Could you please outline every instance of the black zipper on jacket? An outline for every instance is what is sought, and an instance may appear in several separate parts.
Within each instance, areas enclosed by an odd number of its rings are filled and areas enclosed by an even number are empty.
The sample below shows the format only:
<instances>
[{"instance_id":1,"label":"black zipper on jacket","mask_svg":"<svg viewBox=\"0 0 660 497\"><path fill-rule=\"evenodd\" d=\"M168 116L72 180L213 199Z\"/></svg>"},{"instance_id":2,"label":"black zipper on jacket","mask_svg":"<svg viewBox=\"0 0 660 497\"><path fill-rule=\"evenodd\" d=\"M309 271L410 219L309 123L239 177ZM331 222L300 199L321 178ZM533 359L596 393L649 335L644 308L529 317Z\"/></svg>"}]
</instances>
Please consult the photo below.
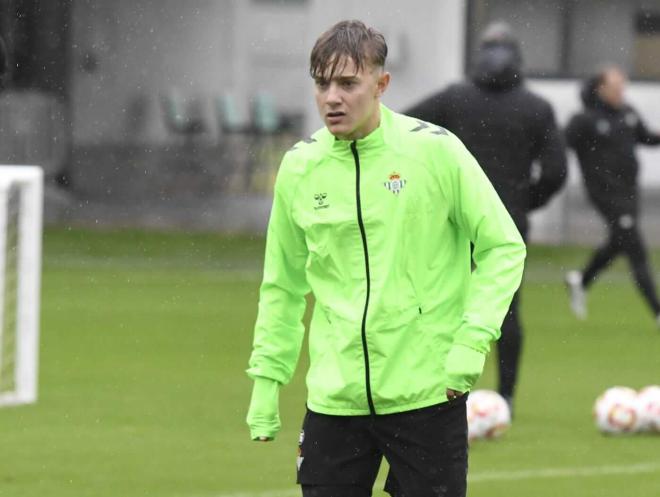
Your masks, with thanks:
<instances>
[{"instance_id":1,"label":"black zipper on jacket","mask_svg":"<svg viewBox=\"0 0 660 497\"><path fill-rule=\"evenodd\" d=\"M376 414L371 392L369 356L366 335L366 322L370 296L370 276L369 259L366 233L362 216L360 190L360 161L356 143L354 140L350 146L354 159L356 171L356 194L357 218L363 245L366 275L366 296L362 321L361 326L361 334L364 360L365 362L365 374L367 399L370 412L372 416Z\"/></svg>"}]
</instances>

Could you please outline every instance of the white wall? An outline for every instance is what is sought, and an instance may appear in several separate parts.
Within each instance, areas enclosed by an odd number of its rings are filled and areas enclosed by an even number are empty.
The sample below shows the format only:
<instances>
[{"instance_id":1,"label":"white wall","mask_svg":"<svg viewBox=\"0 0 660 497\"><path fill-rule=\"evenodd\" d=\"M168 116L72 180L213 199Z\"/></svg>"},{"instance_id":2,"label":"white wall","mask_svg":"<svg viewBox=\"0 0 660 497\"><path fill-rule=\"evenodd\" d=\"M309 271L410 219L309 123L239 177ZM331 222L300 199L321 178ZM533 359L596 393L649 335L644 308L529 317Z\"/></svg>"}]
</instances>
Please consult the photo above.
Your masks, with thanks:
<instances>
[{"instance_id":1,"label":"white wall","mask_svg":"<svg viewBox=\"0 0 660 497\"><path fill-rule=\"evenodd\" d=\"M238 103L243 106L242 113L247 113L251 99L259 92L267 92L272 95L280 111L287 113L303 113L306 107L307 86L309 81L308 66L309 49L307 45L309 25L309 2L277 3L236 0L236 12L234 22L237 27L236 34L236 49L233 68L234 78L230 89L234 94Z\"/></svg>"},{"instance_id":2,"label":"white wall","mask_svg":"<svg viewBox=\"0 0 660 497\"><path fill-rule=\"evenodd\" d=\"M609 0L605 3L601 0L582 0L573 4L573 9L570 46L572 50L569 60L570 69L573 74L582 74L593 70L593 61L597 61L617 63L628 71L632 70L635 35L632 25L634 21L637 8L636 2L631 2L627 0Z\"/></svg>"},{"instance_id":3,"label":"white wall","mask_svg":"<svg viewBox=\"0 0 660 497\"><path fill-rule=\"evenodd\" d=\"M90 0L75 3L73 34L73 91L74 139L76 143L119 142L160 142L169 139L164 125L160 96L169 93L199 104L212 136L217 134L217 119L213 98L225 92L233 93L240 113L247 119L251 98L259 91L268 91L282 111L302 113L305 107L300 95L306 89L308 52L306 47L307 3L284 4L241 0L118 0L112 2ZM97 59L97 69L88 73L80 65L86 54L91 54Z\"/></svg>"},{"instance_id":4,"label":"white wall","mask_svg":"<svg viewBox=\"0 0 660 497\"><path fill-rule=\"evenodd\" d=\"M235 49L234 1L230 0L194 0L183 2L176 0L117 0L110 2L99 0L90 0L85 2L74 2L72 92L75 143L120 141L128 138L150 140L162 138L163 132L161 110L158 101L159 94L174 89L189 97L203 97L232 84L232 54ZM91 54L97 59L97 68L92 72L85 72L80 64L86 54Z\"/></svg>"},{"instance_id":5,"label":"white wall","mask_svg":"<svg viewBox=\"0 0 660 497\"><path fill-rule=\"evenodd\" d=\"M309 53L318 35L340 19L358 18L384 32L390 49L388 67L394 79L383 101L395 109L402 109L440 87L463 76L465 4L462 0L412 0L405 3L393 0L334 1L310 0L306 2L274 3L239 0L119 0L112 2L91 0L75 3L73 34L74 47L72 76L73 92L74 140L77 144L132 141L140 143L161 142L167 139L159 97L175 89L180 96L201 102L203 115L214 132L216 117L211 98L224 92L233 93L241 114L247 115L251 99L259 91L271 92L281 112L304 114L308 133L322 126L313 104L312 81L308 74ZM92 54L98 62L95 71L85 71L80 64L86 54Z\"/></svg>"},{"instance_id":6,"label":"white wall","mask_svg":"<svg viewBox=\"0 0 660 497\"><path fill-rule=\"evenodd\" d=\"M307 72L309 52L319 34L341 19L358 18L384 32L390 49L388 68L392 74L392 83L384 98L386 104L397 110L402 109L431 92L463 77L466 14L463 0L364 0L357 2L349 0L274 3L242 0L119 0L111 2L90 0L74 3L73 51L73 94L74 138L77 143L131 139L158 141L166 138L158 95L176 87L182 94L207 100L225 91L233 92L244 113L252 95L260 91L269 91L284 112L306 112L309 132L321 126L313 101L311 80ZM552 101L561 124L579 107L578 81L536 80L529 85ZM653 128L660 129L660 84L635 83L630 85L629 98ZM648 149L640 153L643 162L642 179L644 184L660 185L660 150ZM98 65L94 72L85 72L79 64L87 52L95 55ZM214 121L213 109L208 109L208 120ZM136 124L134 117L137 111L143 113Z\"/></svg>"}]
</instances>

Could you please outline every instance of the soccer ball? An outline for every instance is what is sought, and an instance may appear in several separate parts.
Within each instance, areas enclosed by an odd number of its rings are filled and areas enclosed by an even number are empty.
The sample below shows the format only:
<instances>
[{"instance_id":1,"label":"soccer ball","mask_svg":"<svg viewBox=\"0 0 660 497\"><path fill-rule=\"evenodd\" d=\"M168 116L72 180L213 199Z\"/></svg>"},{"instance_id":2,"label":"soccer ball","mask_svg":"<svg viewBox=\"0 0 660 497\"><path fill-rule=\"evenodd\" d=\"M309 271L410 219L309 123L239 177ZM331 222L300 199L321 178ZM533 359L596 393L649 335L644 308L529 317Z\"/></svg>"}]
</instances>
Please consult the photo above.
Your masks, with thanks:
<instances>
[{"instance_id":1,"label":"soccer ball","mask_svg":"<svg viewBox=\"0 0 660 497\"><path fill-rule=\"evenodd\" d=\"M637 401L637 392L630 388L617 386L608 389L602 395L598 397L595 403L593 412L597 428L603 433L608 434L615 434L630 433L636 431L640 425L640 418L638 414Z\"/></svg>"},{"instance_id":2,"label":"soccer ball","mask_svg":"<svg viewBox=\"0 0 660 497\"><path fill-rule=\"evenodd\" d=\"M485 390L477 390L469 394L467 402L468 439L471 441L478 439L490 439L499 437L510 427L511 421L511 416L508 404L500 394L493 391Z\"/></svg>"},{"instance_id":3,"label":"soccer ball","mask_svg":"<svg viewBox=\"0 0 660 497\"><path fill-rule=\"evenodd\" d=\"M637 408L639 419L639 430L642 431L660 433L660 386L648 386L640 390L637 397Z\"/></svg>"}]
</instances>

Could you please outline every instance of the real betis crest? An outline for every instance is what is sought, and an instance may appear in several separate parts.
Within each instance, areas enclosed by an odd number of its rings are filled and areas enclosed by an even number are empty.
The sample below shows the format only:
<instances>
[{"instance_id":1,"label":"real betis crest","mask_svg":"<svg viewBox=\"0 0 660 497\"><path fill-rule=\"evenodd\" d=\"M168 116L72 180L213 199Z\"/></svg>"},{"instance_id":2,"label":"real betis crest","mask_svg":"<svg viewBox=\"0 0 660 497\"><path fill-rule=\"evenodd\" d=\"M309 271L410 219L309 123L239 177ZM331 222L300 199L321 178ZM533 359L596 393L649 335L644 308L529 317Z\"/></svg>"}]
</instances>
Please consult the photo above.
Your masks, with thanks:
<instances>
[{"instance_id":1,"label":"real betis crest","mask_svg":"<svg viewBox=\"0 0 660 497\"><path fill-rule=\"evenodd\" d=\"M384 186L394 194L397 196L406 184L406 180L401 178L399 174L394 172L389 175L389 181L385 182Z\"/></svg>"}]
</instances>

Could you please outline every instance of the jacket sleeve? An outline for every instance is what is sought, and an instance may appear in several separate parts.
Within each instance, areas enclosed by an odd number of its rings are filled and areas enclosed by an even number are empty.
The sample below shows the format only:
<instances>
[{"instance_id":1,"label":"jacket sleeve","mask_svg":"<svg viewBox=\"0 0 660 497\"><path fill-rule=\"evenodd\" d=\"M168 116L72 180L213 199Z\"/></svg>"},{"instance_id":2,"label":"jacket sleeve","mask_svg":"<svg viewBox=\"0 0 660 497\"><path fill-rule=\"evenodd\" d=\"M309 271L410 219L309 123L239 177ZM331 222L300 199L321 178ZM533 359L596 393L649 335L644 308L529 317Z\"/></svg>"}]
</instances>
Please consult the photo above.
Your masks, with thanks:
<instances>
[{"instance_id":1,"label":"jacket sleeve","mask_svg":"<svg viewBox=\"0 0 660 497\"><path fill-rule=\"evenodd\" d=\"M556 124L554 113L549 105L544 105L544 110L540 113L535 138L535 158L540 166L540 177L530 185L529 196L529 209L533 210L543 206L559 191L566 181L567 171L567 164L564 143Z\"/></svg>"},{"instance_id":2,"label":"jacket sleeve","mask_svg":"<svg viewBox=\"0 0 660 497\"><path fill-rule=\"evenodd\" d=\"M307 255L307 250L303 231L293 221L291 213L291 197L298 183L287 167L287 156L285 156L276 181L272 208L267 233L263 280L260 289L258 312L254 334L253 350L249 362L248 376L268 378L284 384L289 382L295 370L303 341L304 327L302 320L306 306L305 297L309 290L305 275L305 266Z\"/></svg>"},{"instance_id":3,"label":"jacket sleeve","mask_svg":"<svg viewBox=\"0 0 660 497\"><path fill-rule=\"evenodd\" d=\"M484 353L489 351L490 343L499 338L501 325L514 295L521 282L526 252L525 244L512 219L483 171L474 158L457 138L450 135L448 139L453 161L452 182L453 220L474 245L472 258L475 266L465 298L462 323L454 338L454 344L462 345Z\"/></svg>"},{"instance_id":4,"label":"jacket sleeve","mask_svg":"<svg viewBox=\"0 0 660 497\"><path fill-rule=\"evenodd\" d=\"M564 132L566 142L568 146L577 152L589 138L588 121L584 115L577 114L571 118Z\"/></svg>"},{"instance_id":5,"label":"jacket sleeve","mask_svg":"<svg viewBox=\"0 0 660 497\"><path fill-rule=\"evenodd\" d=\"M660 145L660 133L653 132L649 130L646 126L644 122L637 113L637 119L636 134L637 142L644 145L655 146Z\"/></svg>"}]
</instances>

